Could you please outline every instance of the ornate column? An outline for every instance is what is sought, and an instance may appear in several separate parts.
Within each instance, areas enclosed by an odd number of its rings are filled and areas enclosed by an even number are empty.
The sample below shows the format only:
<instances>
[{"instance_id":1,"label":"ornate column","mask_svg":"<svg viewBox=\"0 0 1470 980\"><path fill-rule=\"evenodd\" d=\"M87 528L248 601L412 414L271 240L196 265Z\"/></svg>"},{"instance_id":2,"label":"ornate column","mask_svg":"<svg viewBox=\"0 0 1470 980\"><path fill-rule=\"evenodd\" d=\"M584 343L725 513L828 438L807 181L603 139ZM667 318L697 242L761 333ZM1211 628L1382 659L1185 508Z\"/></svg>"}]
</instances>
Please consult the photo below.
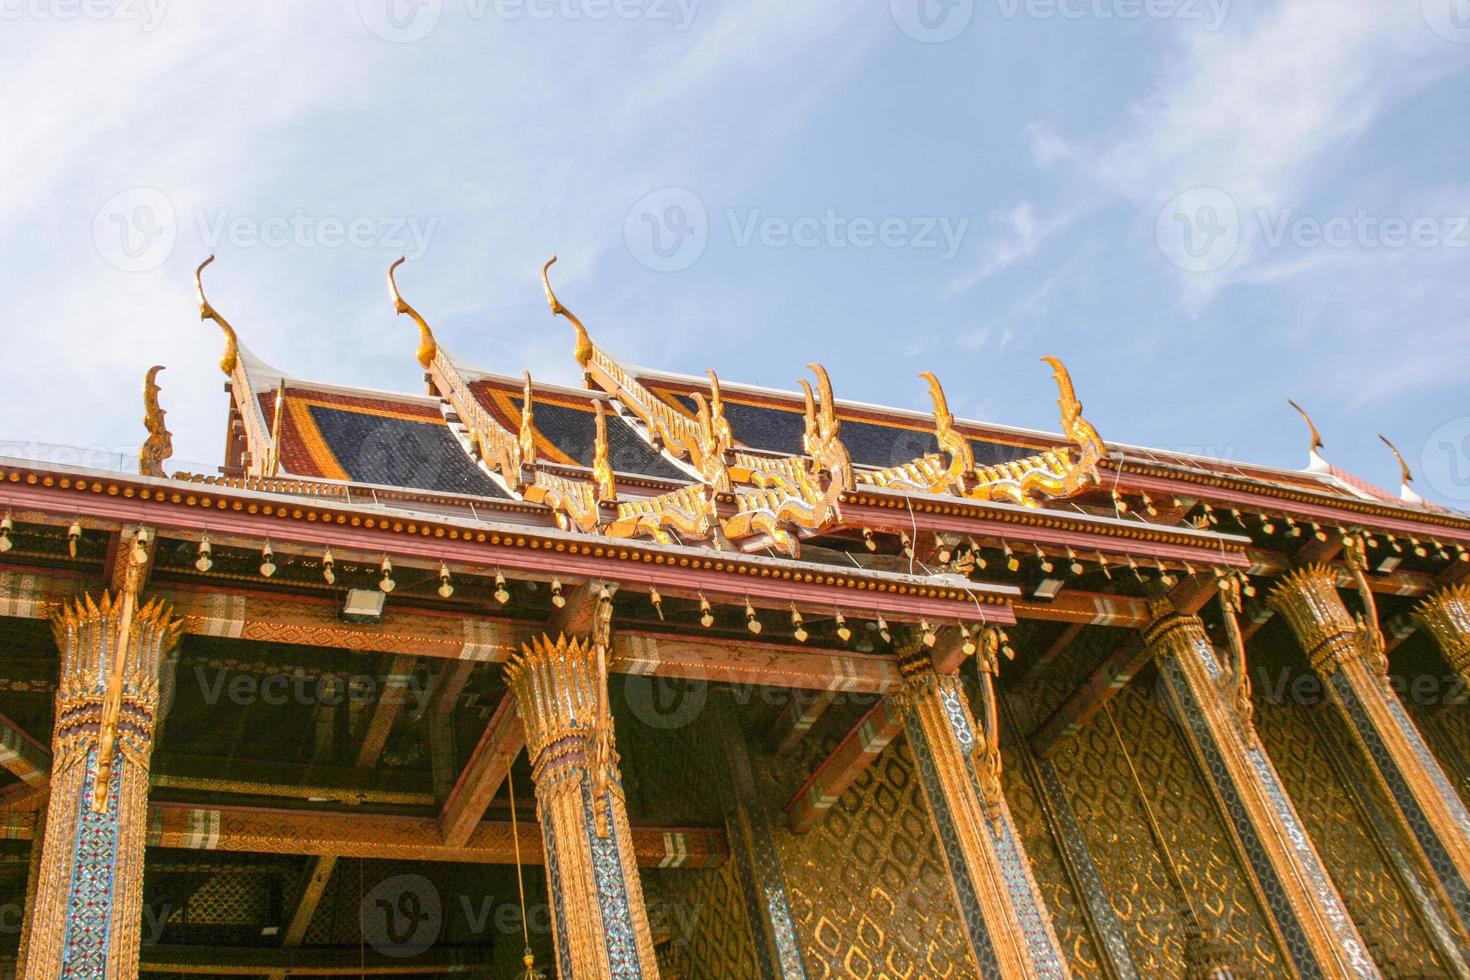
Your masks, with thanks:
<instances>
[{"instance_id":1,"label":"ornate column","mask_svg":"<svg viewBox=\"0 0 1470 980\"><path fill-rule=\"evenodd\" d=\"M1465 928L1470 923L1470 814L1419 734L1388 682L1386 654L1365 580L1359 583L1369 615L1351 617L1338 593L1335 573L1321 565L1301 569L1284 580L1270 596L1269 603L1286 617L1336 708L1341 712L1386 796L1396 806L1400 832L1421 850L1443 897Z\"/></svg>"},{"instance_id":2,"label":"ornate column","mask_svg":"<svg viewBox=\"0 0 1470 980\"><path fill-rule=\"evenodd\" d=\"M1242 861L1254 874L1265 911L1298 974L1305 977L1375 977L1380 976L1255 732L1244 650L1227 591L1226 625L1231 637L1231 663L1221 664L1198 616L1180 614L1166 597L1150 601L1153 620L1143 638L1160 672L1162 689L1227 825L1233 829Z\"/></svg>"},{"instance_id":3,"label":"ornate column","mask_svg":"<svg viewBox=\"0 0 1470 980\"><path fill-rule=\"evenodd\" d=\"M919 641L900 658L904 684L897 696L911 750L915 758L931 819L949 872L961 921L981 977L1019 978L1067 978L1070 972L1001 790L996 700L990 681L998 668L993 634L987 633L981 645L983 724L974 720L958 675L935 672L927 651Z\"/></svg>"},{"instance_id":4,"label":"ornate column","mask_svg":"<svg viewBox=\"0 0 1470 980\"><path fill-rule=\"evenodd\" d=\"M98 604L89 597L62 608L52 619L60 660L53 740L52 788L23 975L32 980L67 978L134 978L138 975L149 770L159 698L159 665L177 641L183 625L157 600L138 609L131 587L115 599L105 593Z\"/></svg>"},{"instance_id":5,"label":"ornate column","mask_svg":"<svg viewBox=\"0 0 1470 980\"><path fill-rule=\"evenodd\" d=\"M1460 584L1442 589L1424 601L1415 611L1415 619L1433 634L1450 666L1460 678L1470 683L1470 585Z\"/></svg>"},{"instance_id":6,"label":"ornate column","mask_svg":"<svg viewBox=\"0 0 1470 980\"><path fill-rule=\"evenodd\" d=\"M607 703L604 645L594 639L570 640L563 635L555 639L537 635L506 668L506 676L524 725L545 849L558 973L563 980L605 980L609 978L657 978L659 974L632 845Z\"/></svg>"}]
</instances>

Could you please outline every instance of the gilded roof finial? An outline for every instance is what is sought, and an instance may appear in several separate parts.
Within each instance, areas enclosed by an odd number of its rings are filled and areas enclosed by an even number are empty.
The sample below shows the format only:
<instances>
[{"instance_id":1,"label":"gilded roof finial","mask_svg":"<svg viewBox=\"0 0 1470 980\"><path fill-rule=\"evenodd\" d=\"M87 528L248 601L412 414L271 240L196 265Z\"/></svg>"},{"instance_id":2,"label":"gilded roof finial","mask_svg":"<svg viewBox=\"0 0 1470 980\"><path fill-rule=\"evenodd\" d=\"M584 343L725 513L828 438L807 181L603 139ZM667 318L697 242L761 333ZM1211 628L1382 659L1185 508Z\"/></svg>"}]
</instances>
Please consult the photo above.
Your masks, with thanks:
<instances>
[{"instance_id":1,"label":"gilded roof finial","mask_svg":"<svg viewBox=\"0 0 1470 980\"><path fill-rule=\"evenodd\" d=\"M804 433L803 437L804 451L810 456L813 452L818 440L818 424L813 393L809 383L802 378L799 382L803 392L804 410Z\"/></svg>"},{"instance_id":2,"label":"gilded roof finial","mask_svg":"<svg viewBox=\"0 0 1470 980\"><path fill-rule=\"evenodd\" d=\"M522 466L533 466L536 461L536 454L534 420L534 395L531 375L529 371L524 371L523 397L519 430L519 447Z\"/></svg>"},{"instance_id":3,"label":"gilded roof finial","mask_svg":"<svg viewBox=\"0 0 1470 980\"><path fill-rule=\"evenodd\" d=\"M819 399L817 415L820 435L830 436L835 434L839 426L835 411L835 402L829 377L823 365L814 362L807 366L817 377L818 385L817 390Z\"/></svg>"},{"instance_id":4,"label":"gilded roof finial","mask_svg":"<svg viewBox=\"0 0 1470 980\"><path fill-rule=\"evenodd\" d=\"M1395 445L1385 436L1379 433L1379 438L1391 451L1399 464L1401 472L1400 498L1407 503L1416 504L1423 504L1423 499L1411 486L1414 481L1412 472L1405 459Z\"/></svg>"},{"instance_id":5,"label":"gilded roof finial","mask_svg":"<svg viewBox=\"0 0 1470 980\"><path fill-rule=\"evenodd\" d=\"M542 272L542 282L552 314L564 316L574 327L577 337L575 351L576 360L584 369L589 366L594 350L590 336L580 320L571 311L564 307L556 296L550 283L548 274L550 267L558 261L558 256L553 256L544 266Z\"/></svg>"},{"instance_id":6,"label":"gilded roof finial","mask_svg":"<svg viewBox=\"0 0 1470 980\"><path fill-rule=\"evenodd\" d=\"M605 415L606 410L601 399L594 401L595 409L595 430L594 457L592 469L597 491L598 502L610 502L616 500L617 492L614 474L609 459L609 451Z\"/></svg>"},{"instance_id":7,"label":"gilded roof finial","mask_svg":"<svg viewBox=\"0 0 1470 980\"><path fill-rule=\"evenodd\" d=\"M722 395L719 379L715 371L711 369L706 372L711 382L711 396L709 405L713 430L720 444L722 450L728 450L734 446L733 430L724 415Z\"/></svg>"},{"instance_id":8,"label":"gilded roof finial","mask_svg":"<svg viewBox=\"0 0 1470 980\"><path fill-rule=\"evenodd\" d=\"M238 340L234 329L212 306L207 299L202 284L202 273L205 268L215 261L215 256L211 254L196 268L195 281L201 320L210 319L217 323L224 332L226 339L226 349L218 364L227 376L233 375L238 357Z\"/></svg>"},{"instance_id":9,"label":"gilded roof finial","mask_svg":"<svg viewBox=\"0 0 1470 980\"><path fill-rule=\"evenodd\" d=\"M1063 432L1081 451L1080 459L1066 479L1065 490L1070 493L1087 483L1097 481L1096 464L1107 453L1102 438L1093 425L1083 417L1083 406L1076 394L1069 371L1058 358L1044 355L1041 359L1053 367L1054 379L1058 387Z\"/></svg>"},{"instance_id":10,"label":"gilded roof finial","mask_svg":"<svg viewBox=\"0 0 1470 980\"><path fill-rule=\"evenodd\" d=\"M940 449L950 456L949 481L958 491L963 492L966 477L975 470L973 449L968 439L954 428L954 417L948 406L946 395L939 380L933 373L923 372L919 376L928 382L934 408L936 441Z\"/></svg>"},{"instance_id":11,"label":"gilded roof finial","mask_svg":"<svg viewBox=\"0 0 1470 980\"><path fill-rule=\"evenodd\" d=\"M1325 449L1325 444L1318 430L1310 416L1301 406L1291 399L1287 399L1288 404L1303 418L1309 428L1311 440L1309 447L1309 465L1308 470L1314 472L1328 472L1330 467L1319 451Z\"/></svg>"},{"instance_id":12,"label":"gilded roof finial","mask_svg":"<svg viewBox=\"0 0 1470 980\"><path fill-rule=\"evenodd\" d=\"M426 370L430 367L437 353L437 345L429 326L421 315L403 299L396 284L395 270L406 261L406 257L401 257L390 265L387 275L390 298L398 315L407 314L418 326L420 333L420 344L416 354L419 362Z\"/></svg>"},{"instance_id":13,"label":"gilded roof finial","mask_svg":"<svg viewBox=\"0 0 1470 980\"><path fill-rule=\"evenodd\" d=\"M165 423L166 412L161 409L158 398L160 387L156 382L157 374L165 368L161 365L154 365L147 371L143 390L145 407L144 422L148 435L139 452L139 471L141 475L159 477L166 476L162 465L164 461L171 457L173 449L172 437Z\"/></svg>"}]
</instances>

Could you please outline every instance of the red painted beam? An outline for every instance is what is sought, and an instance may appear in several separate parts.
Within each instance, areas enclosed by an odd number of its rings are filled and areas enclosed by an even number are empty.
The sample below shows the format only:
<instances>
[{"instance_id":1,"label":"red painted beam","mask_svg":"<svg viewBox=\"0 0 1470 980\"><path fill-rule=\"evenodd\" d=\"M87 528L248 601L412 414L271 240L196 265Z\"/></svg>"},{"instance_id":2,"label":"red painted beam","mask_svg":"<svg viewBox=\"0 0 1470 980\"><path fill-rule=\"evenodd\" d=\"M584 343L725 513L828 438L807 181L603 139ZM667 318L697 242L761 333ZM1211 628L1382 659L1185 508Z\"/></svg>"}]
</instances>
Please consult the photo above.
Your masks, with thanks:
<instances>
[{"instance_id":1,"label":"red painted beam","mask_svg":"<svg viewBox=\"0 0 1470 980\"><path fill-rule=\"evenodd\" d=\"M792 831L800 833L812 828L838 800L855 779L878 757L902 730L902 721L899 709L892 699L883 698L869 710L817 768L786 805L785 810Z\"/></svg>"},{"instance_id":2,"label":"red painted beam","mask_svg":"<svg viewBox=\"0 0 1470 980\"><path fill-rule=\"evenodd\" d=\"M504 781L514 760L524 748L525 741L524 730L511 693L505 693L491 716L481 737L441 811L439 820L445 844L454 847L461 847L469 840Z\"/></svg>"}]
</instances>

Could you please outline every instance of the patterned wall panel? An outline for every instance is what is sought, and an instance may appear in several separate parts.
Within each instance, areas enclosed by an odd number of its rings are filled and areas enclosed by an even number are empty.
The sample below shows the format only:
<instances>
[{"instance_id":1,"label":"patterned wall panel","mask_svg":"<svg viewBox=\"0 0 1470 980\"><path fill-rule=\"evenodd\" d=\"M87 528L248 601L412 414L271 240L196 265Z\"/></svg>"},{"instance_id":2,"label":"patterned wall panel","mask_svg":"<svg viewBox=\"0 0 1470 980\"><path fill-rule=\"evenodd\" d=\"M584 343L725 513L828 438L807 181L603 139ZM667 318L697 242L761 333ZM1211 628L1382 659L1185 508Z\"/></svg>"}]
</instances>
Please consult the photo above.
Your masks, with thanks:
<instances>
[{"instance_id":1,"label":"patterned wall panel","mask_svg":"<svg viewBox=\"0 0 1470 980\"><path fill-rule=\"evenodd\" d=\"M682 980L745 980L759 976L742 893L734 861L728 861L719 868L683 870L645 869L642 874L661 973L665 980L676 977Z\"/></svg>"},{"instance_id":2,"label":"patterned wall panel","mask_svg":"<svg viewBox=\"0 0 1470 980\"><path fill-rule=\"evenodd\" d=\"M1324 704L1316 707L1276 702L1258 693L1255 718L1259 735L1357 928L1380 967L1391 975L1410 976L1432 975L1441 968L1434 957L1428 937L1410 910L1411 904L1362 819L1348 791L1340 781L1328 753L1336 750L1321 743L1307 712L1329 710Z\"/></svg>"},{"instance_id":3,"label":"patterned wall panel","mask_svg":"<svg viewBox=\"0 0 1470 980\"><path fill-rule=\"evenodd\" d=\"M1287 976L1284 957L1262 915L1254 893L1179 730L1153 690L1154 676L1150 671L1135 681L1112 701L1114 715L1194 906L1206 926L1218 929L1232 965L1245 975ZM1060 743L1049 756L1069 798L1128 940L1134 962L1142 976L1181 977L1184 972L1184 924L1161 856L1150 835L1139 798L1105 715L1098 717L1075 736Z\"/></svg>"},{"instance_id":4,"label":"patterned wall panel","mask_svg":"<svg viewBox=\"0 0 1470 980\"><path fill-rule=\"evenodd\" d=\"M863 773L813 830L797 836L778 825L774 833L788 884L788 894L810 977L903 978L971 977L977 973L959 924L945 868L930 826L913 759L905 740L893 742L868 770ZM763 772L767 803L782 799L782 791L835 744L835 738L809 739L792 772Z\"/></svg>"}]
</instances>

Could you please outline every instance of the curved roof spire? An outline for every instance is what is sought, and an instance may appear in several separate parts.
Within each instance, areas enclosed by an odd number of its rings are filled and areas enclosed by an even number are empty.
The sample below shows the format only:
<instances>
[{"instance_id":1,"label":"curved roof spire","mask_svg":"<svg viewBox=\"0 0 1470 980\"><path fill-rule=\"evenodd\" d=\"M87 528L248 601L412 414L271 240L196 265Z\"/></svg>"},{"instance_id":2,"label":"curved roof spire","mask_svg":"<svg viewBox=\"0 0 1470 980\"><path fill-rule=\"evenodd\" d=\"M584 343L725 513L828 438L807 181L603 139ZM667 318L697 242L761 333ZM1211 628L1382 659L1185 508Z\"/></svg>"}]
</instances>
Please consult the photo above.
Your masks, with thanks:
<instances>
[{"instance_id":1,"label":"curved roof spire","mask_svg":"<svg viewBox=\"0 0 1470 980\"><path fill-rule=\"evenodd\" d=\"M402 256L390 265L387 274L387 280L390 298L398 315L408 315L418 326L420 333L420 343L417 353L417 359L425 369L429 368L437 352L437 345L431 329L422 316L409 304L403 299L396 284L395 273L396 269L405 262L406 258Z\"/></svg>"},{"instance_id":2,"label":"curved roof spire","mask_svg":"<svg viewBox=\"0 0 1470 980\"><path fill-rule=\"evenodd\" d=\"M210 319L219 325L226 337L226 348L219 362L220 367L227 376L232 376L238 360L239 348L238 338L234 329L212 306L206 297L202 283L202 271L215 261L215 255L211 253L195 270L195 282L201 320Z\"/></svg>"},{"instance_id":3,"label":"curved roof spire","mask_svg":"<svg viewBox=\"0 0 1470 980\"><path fill-rule=\"evenodd\" d=\"M1379 438L1392 452L1400 467L1401 473L1400 497L1405 503L1420 504L1424 502L1422 497L1410 486L1414 480L1412 472L1405 459L1398 449L1386 436L1379 434Z\"/></svg>"},{"instance_id":4,"label":"curved roof spire","mask_svg":"<svg viewBox=\"0 0 1470 980\"><path fill-rule=\"evenodd\" d=\"M1320 451L1325 449L1325 444L1318 430L1310 416L1301 406L1291 399L1287 399L1288 404L1299 413L1309 428L1311 439L1309 450L1309 472L1329 473L1331 468Z\"/></svg>"},{"instance_id":5,"label":"curved roof spire","mask_svg":"<svg viewBox=\"0 0 1470 980\"><path fill-rule=\"evenodd\" d=\"M159 372L165 369L163 365L154 365L147 371L143 390L145 409L144 423L149 435L139 451L139 473L146 476L162 477L166 475L162 464L173 454L172 436L165 423L166 412L161 408L158 397L161 389L156 380Z\"/></svg>"},{"instance_id":6,"label":"curved roof spire","mask_svg":"<svg viewBox=\"0 0 1470 980\"><path fill-rule=\"evenodd\" d=\"M552 314L564 316L573 326L577 335L575 351L576 360L585 369L590 363L594 350L590 336L581 321L558 300L550 283L548 274L550 267L558 261L558 257L554 255L543 267L541 276L544 289Z\"/></svg>"}]
</instances>

